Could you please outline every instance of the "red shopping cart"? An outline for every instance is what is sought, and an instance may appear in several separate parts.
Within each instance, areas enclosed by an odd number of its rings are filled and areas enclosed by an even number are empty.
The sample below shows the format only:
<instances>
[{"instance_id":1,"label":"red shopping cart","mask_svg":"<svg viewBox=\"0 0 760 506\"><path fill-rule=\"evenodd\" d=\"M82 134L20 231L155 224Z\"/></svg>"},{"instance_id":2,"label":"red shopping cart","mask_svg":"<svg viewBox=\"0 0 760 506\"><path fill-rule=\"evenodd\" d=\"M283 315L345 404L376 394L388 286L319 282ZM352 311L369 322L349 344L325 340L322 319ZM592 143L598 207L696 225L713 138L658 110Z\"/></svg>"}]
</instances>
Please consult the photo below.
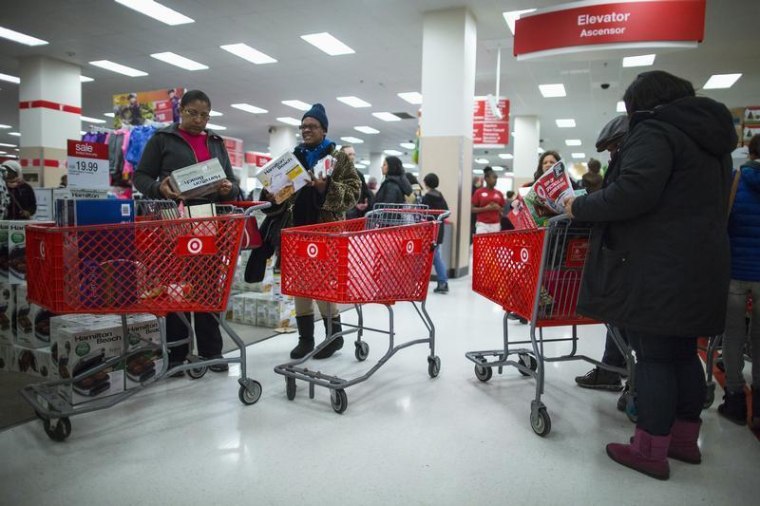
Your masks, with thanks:
<instances>
[{"instance_id":1,"label":"red shopping cart","mask_svg":"<svg viewBox=\"0 0 760 506\"><path fill-rule=\"evenodd\" d=\"M551 431L551 421L546 408L541 399L544 389L545 362L583 360L604 368L628 375L630 388L634 391L632 368L633 360L630 350L614 328L610 328L615 342L627 358L627 369L608 366L586 356L577 354L577 326L599 323L575 313L589 242L591 228L573 222L561 215L550 220L547 228L476 235L473 242L473 290L503 307L505 313L503 321L503 349L467 352L466 357L475 363L475 376L484 383L491 379L494 366L500 374L505 366L514 366L523 376L533 376L536 380L536 395L531 404L530 423L535 433L544 437ZM508 316L512 313L530 322L530 340L509 342ZM548 342L571 342L570 354L555 357L546 357L543 344ZM572 337L544 339L542 327L572 326ZM510 360L511 355L517 355L517 360Z\"/></svg>"},{"instance_id":2,"label":"red shopping cart","mask_svg":"<svg viewBox=\"0 0 760 506\"><path fill-rule=\"evenodd\" d=\"M435 328L425 306L439 223L449 215L448 211L428 210L427 206L382 204L360 219L286 229L282 233L282 257L281 264L282 290L284 294L344 304L353 304L358 314L358 325L342 323L346 330L333 334L329 318L327 333L330 337L312 352L301 359L275 367L275 372L286 376L286 393L289 400L295 399L297 379L309 382L309 396L313 399L315 384L330 389L332 407L338 413L343 413L347 407L346 388L369 379L396 351L417 344L429 344L428 373L434 379L440 371L440 358L435 355ZM365 331L388 334L390 347L375 365L359 377L348 379L311 370L301 365L339 336L356 333L355 358L363 362L369 355L369 344L361 339ZM402 301L411 302L427 329L429 336L395 345L393 304ZM365 327L361 304L382 303L389 312L389 330Z\"/></svg>"},{"instance_id":3,"label":"red shopping cart","mask_svg":"<svg viewBox=\"0 0 760 506\"><path fill-rule=\"evenodd\" d=\"M127 335L127 314L151 313L158 318L161 344L145 343L130 347L124 338L122 353L80 373L74 371L69 378L25 387L21 392L43 421L46 433L54 440L63 441L71 432L70 416L107 408L120 402L160 379L184 370L193 380L202 377L210 366L225 363L241 363L239 398L246 405L257 403L261 393L261 384L247 376L245 344L220 314L225 311L237 261L246 216L257 209L268 207L270 203L256 203L246 212L206 218L164 219L177 217L176 204L164 201L141 202L142 211L134 223L73 227L27 226L28 299L55 314L77 314L88 313L121 315L123 336ZM75 405L61 394L61 388L86 384L93 377L148 352L162 353L162 368L140 382L138 386L110 396ZM169 369L168 348L183 344L193 344L193 332L184 312L210 312L230 336L240 351L239 358L202 359L191 354L188 363ZM176 313L189 328L189 339L167 343L166 317L167 313Z\"/></svg>"}]
</instances>

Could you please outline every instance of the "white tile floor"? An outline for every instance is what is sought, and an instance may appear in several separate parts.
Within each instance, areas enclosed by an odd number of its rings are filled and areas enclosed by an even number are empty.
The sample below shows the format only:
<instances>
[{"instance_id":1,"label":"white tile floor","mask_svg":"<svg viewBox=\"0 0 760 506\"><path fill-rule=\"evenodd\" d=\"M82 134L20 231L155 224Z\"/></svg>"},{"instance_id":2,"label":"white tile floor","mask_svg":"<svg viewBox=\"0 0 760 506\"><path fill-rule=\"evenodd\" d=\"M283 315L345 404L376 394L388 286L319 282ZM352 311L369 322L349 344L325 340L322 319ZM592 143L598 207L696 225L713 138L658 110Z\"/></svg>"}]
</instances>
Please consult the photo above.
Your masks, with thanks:
<instances>
[{"instance_id":1,"label":"white tile floor","mask_svg":"<svg viewBox=\"0 0 760 506\"><path fill-rule=\"evenodd\" d=\"M452 281L450 295L430 295L428 309L437 326L442 372L436 380L428 378L425 346L414 346L398 353L367 382L348 389L348 410L341 416L332 411L326 389L317 389L315 400L309 400L306 384L300 383L295 401L286 400L284 377L272 373L273 366L284 361L296 338L292 335L274 338L248 348L249 374L263 384L263 398L251 407L238 402L235 367L228 376L210 373L199 381L181 380L166 381L111 409L72 418L73 432L65 443L53 443L37 421L0 433L0 504L8 505L247 504L361 505L578 504L588 505L627 504L755 504L760 488L757 472L760 461L760 444L749 431L718 418L714 405L705 415L701 442L705 462L699 466L671 462L671 480L662 483L616 465L604 453L604 443L627 440L633 427L615 407L616 394L583 390L574 386L573 377L590 368L579 361L548 366L545 401L552 419L552 432L544 439L533 434L528 418L534 383L510 369L483 384L474 377L472 364L463 357L466 350L497 348L501 341L502 310L471 291L468 278ZM368 368L388 339L370 334L371 356L363 365L356 362L350 345L333 358L319 363L323 370L340 374ZM401 335L421 335L425 331L408 303L397 307L397 327ZM580 351L598 357L604 344L602 327L583 327ZM383 326L387 314L382 306L367 307L368 325ZM527 327L513 322L509 327L516 335L527 336ZM570 329L554 329L553 333L567 333Z\"/></svg>"}]
</instances>

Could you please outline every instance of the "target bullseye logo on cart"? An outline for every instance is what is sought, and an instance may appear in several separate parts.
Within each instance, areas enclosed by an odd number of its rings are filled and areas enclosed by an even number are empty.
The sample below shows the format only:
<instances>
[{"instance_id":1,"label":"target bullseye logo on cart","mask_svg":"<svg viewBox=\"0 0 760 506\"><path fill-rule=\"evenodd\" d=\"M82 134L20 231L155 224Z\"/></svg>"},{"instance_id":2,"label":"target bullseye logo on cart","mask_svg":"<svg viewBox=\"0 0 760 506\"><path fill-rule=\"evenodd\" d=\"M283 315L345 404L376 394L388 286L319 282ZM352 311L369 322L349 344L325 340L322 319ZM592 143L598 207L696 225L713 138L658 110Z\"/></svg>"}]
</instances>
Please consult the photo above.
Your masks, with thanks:
<instances>
[{"instance_id":1,"label":"target bullseye logo on cart","mask_svg":"<svg viewBox=\"0 0 760 506\"><path fill-rule=\"evenodd\" d=\"M43 261L45 259L46 255L46 253L45 242L40 242L39 249L40 257Z\"/></svg>"},{"instance_id":2,"label":"target bullseye logo on cart","mask_svg":"<svg viewBox=\"0 0 760 506\"><path fill-rule=\"evenodd\" d=\"M319 254L319 247L314 243L309 243L306 248L307 255L311 258L317 258Z\"/></svg>"},{"instance_id":3,"label":"target bullseye logo on cart","mask_svg":"<svg viewBox=\"0 0 760 506\"><path fill-rule=\"evenodd\" d=\"M297 244L297 252L298 256L312 260L323 260L327 259L328 254L326 245L322 242L304 241Z\"/></svg>"},{"instance_id":4,"label":"target bullseye logo on cart","mask_svg":"<svg viewBox=\"0 0 760 506\"><path fill-rule=\"evenodd\" d=\"M404 252L408 255L412 255L420 253L422 250L422 241L418 239L410 239L404 242L403 247Z\"/></svg>"},{"instance_id":5,"label":"target bullseye logo on cart","mask_svg":"<svg viewBox=\"0 0 760 506\"><path fill-rule=\"evenodd\" d=\"M528 263L529 257L530 259L529 250L526 248L521 248L520 251L520 258L521 262L526 263Z\"/></svg>"},{"instance_id":6,"label":"target bullseye logo on cart","mask_svg":"<svg viewBox=\"0 0 760 506\"><path fill-rule=\"evenodd\" d=\"M217 247L213 236L183 236L178 238L177 246L174 252L179 256L191 256L212 255L217 253Z\"/></svg>"}]
</instances>

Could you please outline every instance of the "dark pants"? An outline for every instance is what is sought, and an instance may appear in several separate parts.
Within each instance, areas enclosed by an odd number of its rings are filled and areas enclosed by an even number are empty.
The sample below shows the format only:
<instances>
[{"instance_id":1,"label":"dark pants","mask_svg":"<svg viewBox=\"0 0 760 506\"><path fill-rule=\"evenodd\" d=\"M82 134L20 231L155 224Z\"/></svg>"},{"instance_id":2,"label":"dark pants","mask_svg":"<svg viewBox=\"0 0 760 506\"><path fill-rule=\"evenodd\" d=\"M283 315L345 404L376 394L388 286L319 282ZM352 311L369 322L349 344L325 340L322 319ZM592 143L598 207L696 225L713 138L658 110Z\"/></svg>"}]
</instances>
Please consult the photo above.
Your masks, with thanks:
<instances>
[{"instance_id":1,"label":"dark pants","mask_svg":"<svg viewBox=\"0 0 760 506\"><path fill-rule=\"evenodd\" d=\"M637 427L655 436L663 436L669 434L675 418L690 421L698 421L705 399L706 384L703 369L697 354L697 338L659 335L636 331L624 331L636 354L636 402L638 414Z\"/></svg>"},{"instance_id":2,"label":"dark pants","mask_svg":"<svg viewBox=\"0 0 760 506\"><path fill-rule=\"evenodd\" d=\"M220 355L222 350L222 338L219 326L212 313L184 313L189 322L193 317L198 355L207 358ZM168 342L177 341L188 337L188 328L176 313L169 313L166 319ZM170 348L169 357L171 363L183 362L190 351L187 344Z\"/></svg>"},{"instance_id":3,"label":"dark pants","mask_svg":"<svg viewBox=\"0 0 760 506\"><path fill-rule=\"evenodd\" d=\"M626 359L625 357L616 344L609 329L607 331L604 353L601 361L604 364L622 368L626 367ZM624 333L620 333L622 340L627 343L627 340Z\"/></svg>"}]
</instances>

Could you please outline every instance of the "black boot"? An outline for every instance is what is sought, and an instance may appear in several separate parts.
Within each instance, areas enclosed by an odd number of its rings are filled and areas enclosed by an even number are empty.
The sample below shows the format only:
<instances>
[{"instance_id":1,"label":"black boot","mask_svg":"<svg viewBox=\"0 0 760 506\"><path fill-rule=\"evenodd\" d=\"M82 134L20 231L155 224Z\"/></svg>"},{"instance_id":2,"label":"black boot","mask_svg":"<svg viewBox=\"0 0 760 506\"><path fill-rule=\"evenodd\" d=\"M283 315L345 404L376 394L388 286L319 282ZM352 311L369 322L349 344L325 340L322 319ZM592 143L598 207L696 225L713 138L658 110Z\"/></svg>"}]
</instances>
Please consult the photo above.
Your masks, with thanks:
<instances>
[{"instance_id":1,"label":"black boot","mask_svg":"<svg viewBox=\"0 0 760 506\"><path fill-rule=\"evenodd\" d=\"M738 392L734 393L726 391L723 398L724 402L718 406L718 413L731 421L740 425L745 425L747 422L747 415L746 396L743 389Z\"/></svg>"},{"instance_id":2,"label":"black boot","mask_svg":"<svg viewBox=\"0 0 760 506\"><path fill-rule=\"evenodd\" d=\"M434 293L448 293L449 291L449 287L447 282L439 282L438 281L437 286L434 290Z\"/></svg>"},{"instance_id":3,"label":"black boot","mask_svg":"<svg viewBox=\"0 0 760 506\"><path fill-rule=\"evenodd\" d=\"M332 356L335 352L343 347L344 341L343 336L339 336L333 340L333 341L320 351L314 355L314 359L324 359ZM333 335L342 331L340 316L332 317L332 335ZM328 331L328 321L325 317L323 321L325 326L326 336ZM329 339L329 334L325 339Z\"/></svg>"},{"instance_id":4,"label":"black boot","mask_svg":"<svg viewBox=\"0 0 760 506\"><path fill-rule=\"evenodd\" d=\"M290 352L291 359L298 359L302 358L314 349L314 315L307 315L305 316L297 316L296 319L297 326L299 333L298 345Z\"/></svg>"}]
</instances>

